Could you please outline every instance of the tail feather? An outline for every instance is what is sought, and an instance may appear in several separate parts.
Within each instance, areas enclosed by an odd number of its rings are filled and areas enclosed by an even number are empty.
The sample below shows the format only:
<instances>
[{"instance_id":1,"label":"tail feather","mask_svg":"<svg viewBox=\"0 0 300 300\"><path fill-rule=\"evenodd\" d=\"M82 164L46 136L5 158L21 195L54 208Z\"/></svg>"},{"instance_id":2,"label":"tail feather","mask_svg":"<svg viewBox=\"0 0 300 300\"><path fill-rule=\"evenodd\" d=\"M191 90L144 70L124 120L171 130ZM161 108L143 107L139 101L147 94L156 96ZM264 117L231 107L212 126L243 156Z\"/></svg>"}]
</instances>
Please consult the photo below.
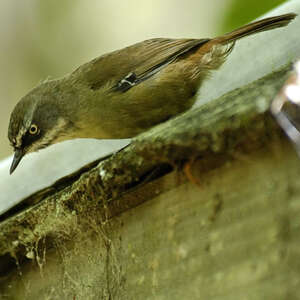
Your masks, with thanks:
<instances>
[{"instance_id":1,"label":"tail feather","mask_svg":"<svg viewBox=\"0 0 300 300\"><path fill-rule=\"evenodd\" d=\"M249 24L241 27L231 32L226 34L220 38L219 38L221 43L228 43L233 42L246 36L254 34L259 32L266 31L276 28L283 27L289 24L297 15L298 14L292 13L288 13L288 14L266 18Z\"/></svg>"}]
</instances>

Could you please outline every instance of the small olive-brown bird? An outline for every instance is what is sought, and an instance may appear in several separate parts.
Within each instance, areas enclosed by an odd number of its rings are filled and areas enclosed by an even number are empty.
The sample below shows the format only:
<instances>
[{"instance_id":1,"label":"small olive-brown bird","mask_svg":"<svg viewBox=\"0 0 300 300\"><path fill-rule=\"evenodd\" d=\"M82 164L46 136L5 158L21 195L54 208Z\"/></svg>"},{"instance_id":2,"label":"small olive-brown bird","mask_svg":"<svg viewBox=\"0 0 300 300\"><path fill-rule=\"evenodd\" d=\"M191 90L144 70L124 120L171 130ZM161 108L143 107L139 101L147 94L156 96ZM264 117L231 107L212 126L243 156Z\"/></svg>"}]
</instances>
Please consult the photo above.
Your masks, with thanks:
<instances>
[{"instance_id":1,"label":"small olive-brown bird","mask_svg":"<svg viewBox=\"0 0 300 300\"><path fill-rule=\"evenodd\" d=\"M14 157L10 170L10 174L14 171L25 154L39 150L60 141L77 138L118 139L132 137L161 122L190 108L195 103L195 95L201 84L211 71L220 67L232 49L236 40L255 33L285 26L297 15L290 13L257 21L219 37L211 39L173 39L159 38L147 40L119 50L101 56L81 66L71 73L59 79L46 81L40 84L32 90L18 102L11 115L8 131L8 137L14 149Z\"/></svg>"}]
</instances>

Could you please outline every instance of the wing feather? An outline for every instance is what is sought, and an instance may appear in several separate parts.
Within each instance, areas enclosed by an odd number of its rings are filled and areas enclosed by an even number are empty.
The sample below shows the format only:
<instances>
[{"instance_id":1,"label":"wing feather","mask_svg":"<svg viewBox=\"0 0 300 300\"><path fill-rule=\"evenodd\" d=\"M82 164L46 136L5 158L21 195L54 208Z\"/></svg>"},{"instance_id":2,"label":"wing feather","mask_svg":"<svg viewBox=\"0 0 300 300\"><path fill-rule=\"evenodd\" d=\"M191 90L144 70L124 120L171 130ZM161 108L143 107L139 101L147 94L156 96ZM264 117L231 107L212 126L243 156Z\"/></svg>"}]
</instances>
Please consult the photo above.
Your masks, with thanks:
<instances>
[{"instance_id":1,"label":"wing feather","mask_svg":"<svg viewBox=\"0 0 300 300\"><path fill-rule=\"evenodd\" d=\"M117 91L124 92L138 84L146 80L177 59L182 56L206 43L210 39L169 39L159 38L144 41L122 49L101 56L82 66L73 72L75 77L89 85L91 89L95 90L109 86L112 91Z\"/></svg>"}]
</instances>

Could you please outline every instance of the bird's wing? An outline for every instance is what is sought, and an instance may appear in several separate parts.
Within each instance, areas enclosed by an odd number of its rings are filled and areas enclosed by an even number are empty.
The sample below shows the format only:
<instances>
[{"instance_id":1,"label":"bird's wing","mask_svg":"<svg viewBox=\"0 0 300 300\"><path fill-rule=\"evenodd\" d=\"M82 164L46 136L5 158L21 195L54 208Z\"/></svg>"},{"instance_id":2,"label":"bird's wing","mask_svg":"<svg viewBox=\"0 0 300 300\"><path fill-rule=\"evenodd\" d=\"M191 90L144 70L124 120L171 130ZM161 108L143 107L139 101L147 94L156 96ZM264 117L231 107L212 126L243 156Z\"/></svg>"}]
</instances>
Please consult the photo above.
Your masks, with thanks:
<instances>
[{"instance_id":1,"label":"bird's wing","mask_svg":"<svg viewBox=\"0 0 300 300\"><path fill-rule=\"evenodd\" d=\"M74 73L88 83L91 88L95 90L109 84L112 91L117 91L124 92L136 85L146 80L174 61L178 58L206 43L210 39L169 39L159 38L144 41L122 49L104 55L78 68Z\"/></svg>"},{"instance_id":2,"label":"bird's wing","mask_svg":"<svg viewBox=\"0 0 300 300\"><path fill-rule=\"evenodd\" d=\"M197 40L185 40L181 39L177 40L163 39L156 39L143 42L142 45L138 46L138 50L140 50L141 60L137 60L137 64L133 68L126 76L120 79L112 88L115 91L119 91L124 92L136 85L146 80L174 61L179 57L207 42L207 39Z\"/></svg>"}]
</instances>

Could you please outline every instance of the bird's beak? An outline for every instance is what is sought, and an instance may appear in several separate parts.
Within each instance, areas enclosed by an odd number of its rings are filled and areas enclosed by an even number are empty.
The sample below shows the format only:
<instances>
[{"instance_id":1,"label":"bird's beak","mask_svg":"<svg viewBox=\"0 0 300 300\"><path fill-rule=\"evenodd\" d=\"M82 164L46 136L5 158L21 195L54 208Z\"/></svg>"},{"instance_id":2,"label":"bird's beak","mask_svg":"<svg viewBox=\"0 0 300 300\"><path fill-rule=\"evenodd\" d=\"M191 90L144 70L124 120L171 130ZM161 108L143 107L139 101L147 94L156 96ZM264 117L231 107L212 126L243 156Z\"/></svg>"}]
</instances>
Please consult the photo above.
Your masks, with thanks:
<instances>
[{"instance_id":1,"label":"bird's beak","mask_svg":"<svg viewBox=\"0 0 300 300\"><path fill-rule=\"evenodd\" d=\"M10 174L12 174L17 167L21 160L24 155L24 151L21 149L16 149L14 155L12 163L10 169Z\"/></svg>"}]
</instances>

